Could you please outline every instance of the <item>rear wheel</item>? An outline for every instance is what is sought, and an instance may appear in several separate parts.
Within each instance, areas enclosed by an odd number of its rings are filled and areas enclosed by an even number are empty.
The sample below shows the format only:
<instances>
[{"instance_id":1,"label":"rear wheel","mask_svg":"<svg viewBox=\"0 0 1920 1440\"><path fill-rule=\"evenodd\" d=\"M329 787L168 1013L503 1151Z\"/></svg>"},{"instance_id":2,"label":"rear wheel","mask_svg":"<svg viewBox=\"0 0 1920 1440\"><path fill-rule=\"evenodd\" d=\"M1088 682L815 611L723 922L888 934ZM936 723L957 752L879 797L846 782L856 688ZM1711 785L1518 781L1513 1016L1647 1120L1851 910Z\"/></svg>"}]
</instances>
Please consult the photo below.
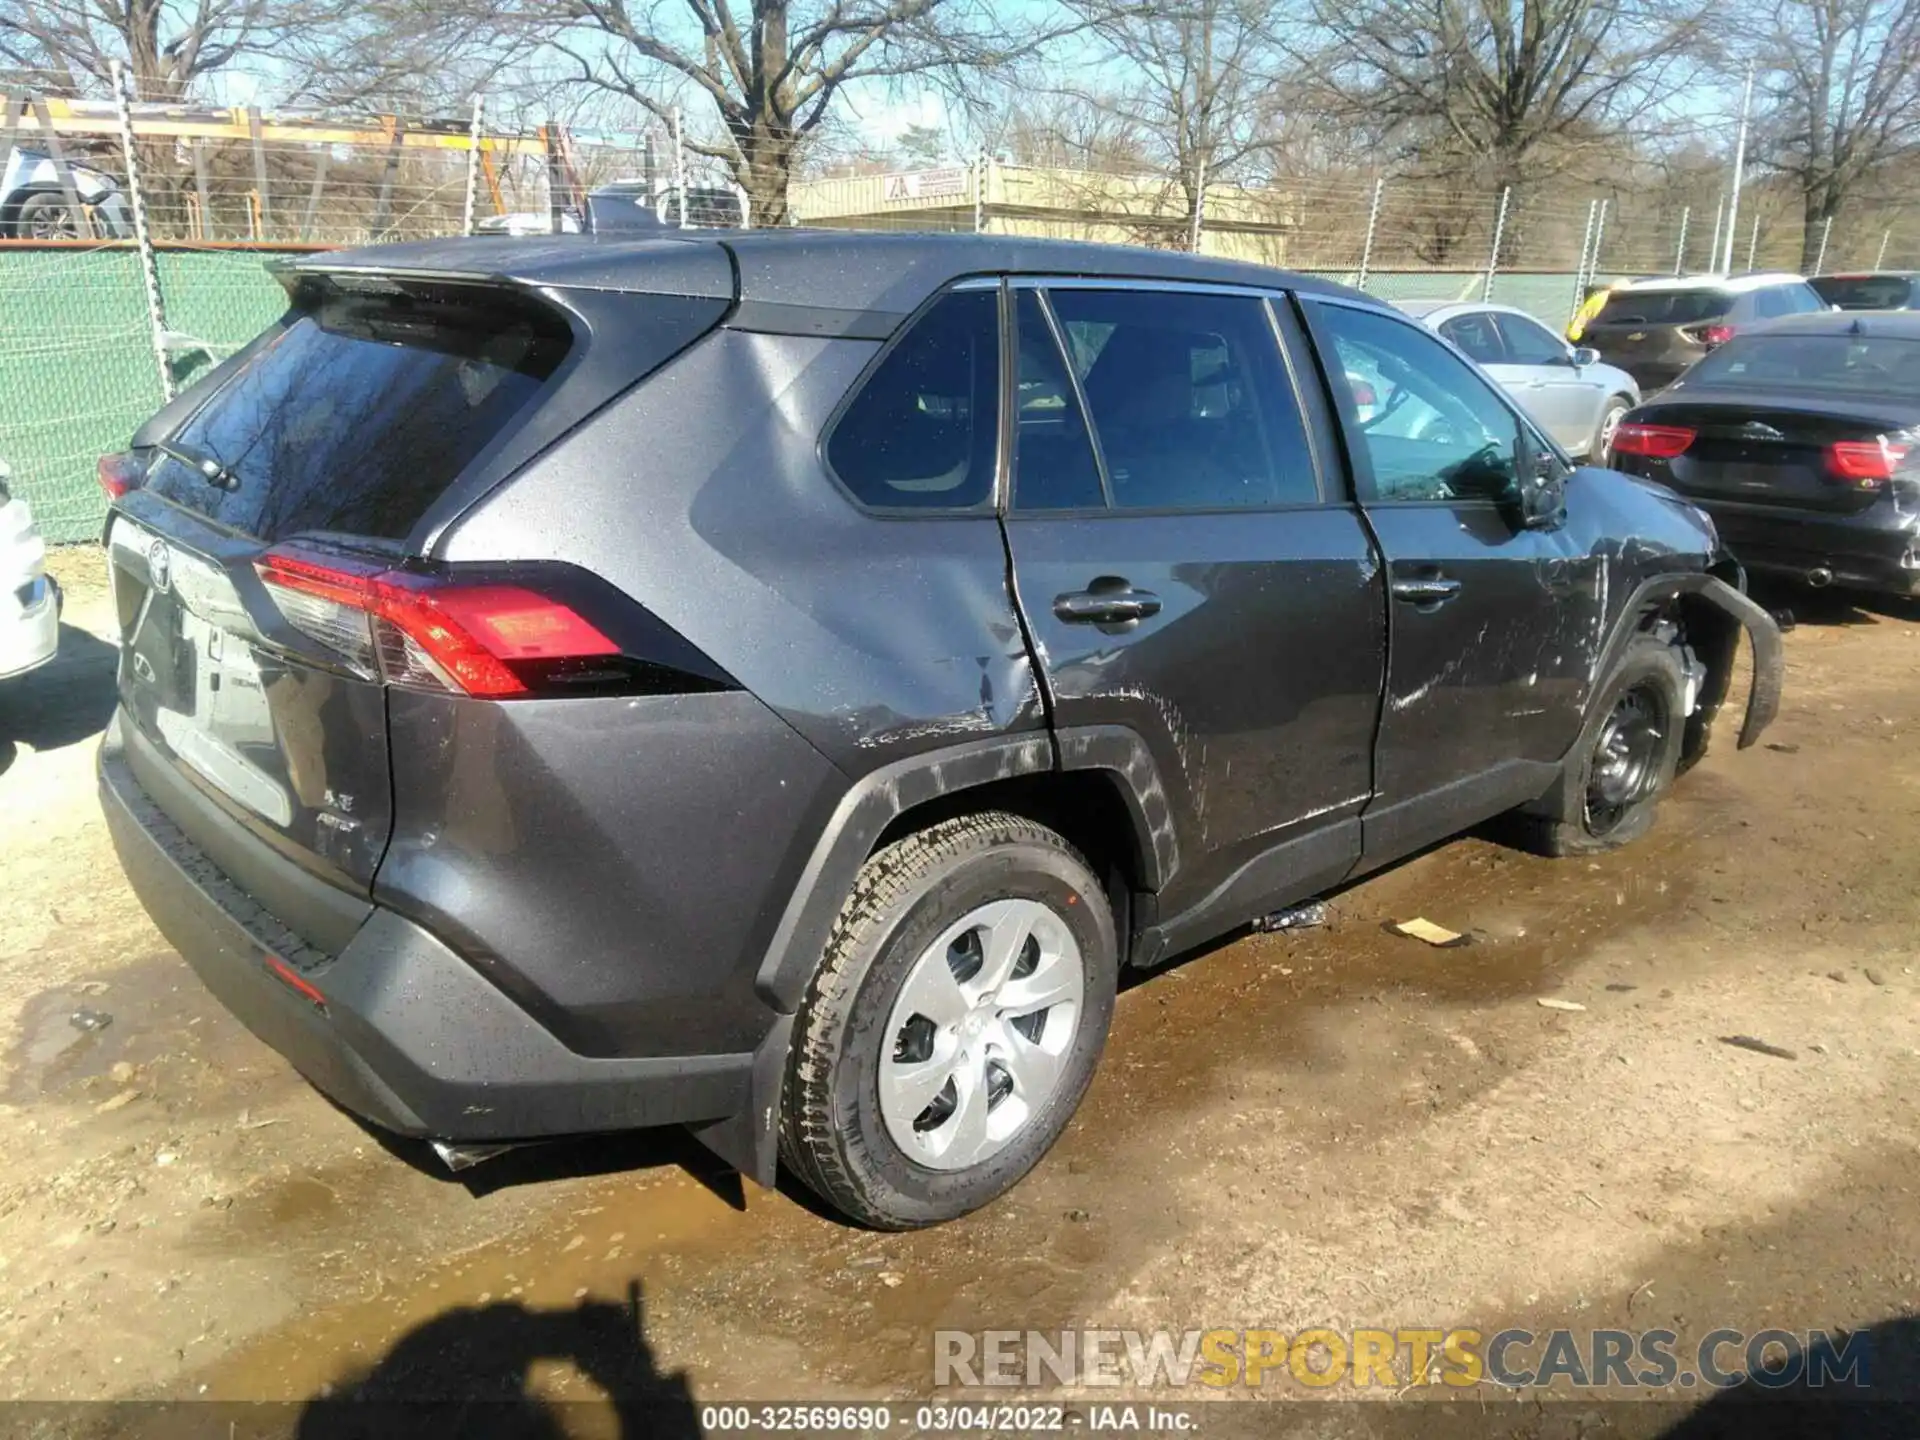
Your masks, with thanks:
<instances>
[{"instance_id":1,"label":"rear wheel","mask_svg":"<svg viewBox=\"0 0 1920 1440\"><path fill-rule=\"evenodd\" d=\"M1684 737L1685 671L1673 645L1652 635L1635 638L1607 683L1597 693L1586 725L1568 760L1561 784L1548 796L1513 817L1517 839L1528 848L1553 856L1588 854L1619 848L1651 828L1659 799L1674 778Z\"/></svg>"},{"instance_id":2,"label":"rear wheel","mask_svg":"<svg viewBox=\"0 0 1920 1440\"><path fill-rule=\"evenodd\" d=\"M798 1017L783 1097L781 1158L810 1188L858 1222L886 1229L917 1228L963 1215L1006 1192L1047 1152L1076 1109L1094 1070L1110 1022L1117 972L1117 940L1103 889L1078 854L1055 832L1012 814L990 813L947 821L886 848L867 862L849 896Z\"/></svg>"},{"instance_id":3,"label":"rear wheel","mask_svg":"<svg viewBox=\"0 0 1920 1440\"><path fill-rule=\"evenodd\" d=\"M47 240L87 238L93 234L93 228L66 203L64 195L49 191L38 191L28 195L19 207L13 229L17 238Z\"/></svg>"}]
</instances>

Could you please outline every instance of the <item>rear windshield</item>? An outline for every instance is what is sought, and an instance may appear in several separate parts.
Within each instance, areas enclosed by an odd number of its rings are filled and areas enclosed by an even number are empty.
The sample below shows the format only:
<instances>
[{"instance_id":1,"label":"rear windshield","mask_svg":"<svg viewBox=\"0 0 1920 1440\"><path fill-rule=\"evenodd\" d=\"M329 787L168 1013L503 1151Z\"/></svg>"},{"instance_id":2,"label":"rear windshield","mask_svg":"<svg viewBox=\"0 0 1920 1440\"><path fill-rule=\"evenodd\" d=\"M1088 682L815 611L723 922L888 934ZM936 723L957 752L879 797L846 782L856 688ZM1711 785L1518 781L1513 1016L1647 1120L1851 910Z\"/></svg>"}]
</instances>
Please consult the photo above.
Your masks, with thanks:
<instances>
[{"instance_id":1,"label":"rear windshield","mask_svg":"<svg viewBox=\"0 0 1920 1440\"><path fill-rule=\"evenodd\" d=\"M1615 293L1610 297L1596 319L1596 324L1688 324L1715 319L1725 315L1731 307L1732 298L1723 292L1704 289Z\"/></svg>"},{"instance_id":2,"label":"rear windshield","mask_svg":"<svg viewBox=\"0 0 1920 1440\"><path fill-rule=\"evenodd\" d=\"M1898 396L1920 401L1920 341L1899 338L1840 335L1772 335L1761 332L1734 339L1707 354L1686 376L1686 385L1800 390L1810 388Z\"/></svg>"},{"instance_id":3,"label":"rear windshield","mask_svg":"<svg viewBox=\"0 0 1920 1440\"><path fill-rule=\"evenodd\" d=\"M273 337L162 449L147 477L146 488L233 529L269 540L300 532L328 531L389 540L401 540L469 462L525 408L566 355L571 334L561 317L535 302L483 287L381 283L379 293L345 292L328 287L296 306Z\"/></svg>"},{"instance_id":4,"label":"rear windshield","mask_svg":"<svg viewBox=\"0 0 1920 1440\"><path fill-rule=\"evenodd\" d=\"M1813 279L1809 282L1826 303L1848 310L1875 310L1900 309L1908 304L1912 293L1912 280L1901 276L1828 276Z\"/></svg>"}]
</instances>

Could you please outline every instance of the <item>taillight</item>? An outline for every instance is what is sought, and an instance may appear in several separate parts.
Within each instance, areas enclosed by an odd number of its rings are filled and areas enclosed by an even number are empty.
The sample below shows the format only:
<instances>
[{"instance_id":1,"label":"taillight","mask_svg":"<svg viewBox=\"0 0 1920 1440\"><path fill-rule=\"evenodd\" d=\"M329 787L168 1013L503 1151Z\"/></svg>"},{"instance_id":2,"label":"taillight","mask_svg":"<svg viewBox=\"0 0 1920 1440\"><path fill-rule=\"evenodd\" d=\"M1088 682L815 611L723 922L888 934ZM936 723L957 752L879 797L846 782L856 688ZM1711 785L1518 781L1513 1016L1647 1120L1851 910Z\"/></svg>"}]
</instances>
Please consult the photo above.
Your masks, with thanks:
<instances>
[{"instance_id":1,"label":"taillight","mask_svg":"<svg viewBox=\"0 0 1920 1440\"><path fill-rule=\"evenodd\" d=\"M1833 442L1826 450L1826 466L1828 474L1834 480L1864 489L1877 489L1889 482L1911 447L1881 439Z\"/></svg>"},{"instance_id":2,"label":"taillight","mask_svg":"<svg viewBox=\"0 0 1920 1440\"><path fill-rule=\"evenodd\" d=\"M115 453L100 456L97 462L96 476L100 487L110 502L118 499L139 486L144 474L143 468L135 456L129 453Z\"/></svg>"},{"instance_id":3,"label":"taillight","mask_svg":"<svg viewBox=\"0 0 1920 1440\"><path fill-rule=\"evenodd\" d=\"M1682 327L1682 333L1695 342L1710 347L1721 345L1734 338L1736 330L1733 325L1713 323L1689 327Z\"/></svg>"},{"instance_id":4,"label":"taillight","mask_svg":"<svg viewBox=\"0 0 1920 1440\"><path fill-rule=\"evenodd\" d=\"M520 584L460 579L385 568L353 558L281 546L258 558L254 568L289 625L340 654L364 672L392 684L490 698L519 697L550 687L543 682L558 677L570 682L618 677L623 671L594 670L594 661L621 655L620 647L568 604Z\"/></svg>"},{"instance_id":5,"label":"taillight","mask_svg":"<svg viewBox=\"0 0 1920 1440\"><path fill-rule=\"evenodd\" d=\"M1692 428L1626 422L1619 425L1612 442L1612 449L1615 454L1669 460L1685 453L1697 434Z\"/></svg>"}]
</instances>

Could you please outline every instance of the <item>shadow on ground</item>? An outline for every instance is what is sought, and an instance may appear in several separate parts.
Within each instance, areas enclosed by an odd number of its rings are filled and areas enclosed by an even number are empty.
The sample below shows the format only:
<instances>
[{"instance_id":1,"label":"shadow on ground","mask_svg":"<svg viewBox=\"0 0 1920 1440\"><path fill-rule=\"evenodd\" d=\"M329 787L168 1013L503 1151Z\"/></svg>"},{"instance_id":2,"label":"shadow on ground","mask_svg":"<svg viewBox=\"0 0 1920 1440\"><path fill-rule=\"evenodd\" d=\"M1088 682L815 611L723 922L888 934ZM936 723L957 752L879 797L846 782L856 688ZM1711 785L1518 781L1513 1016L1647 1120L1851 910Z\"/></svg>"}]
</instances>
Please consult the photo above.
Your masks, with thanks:
<instances>
[{"instance_id":1,"label":"shadow on ground","mask_svg":"<svg viewBox=\"0 0 1920 1440\"><path fill-rule=\"evenodd\" d=\"M114 708L117 649L84 629L62 624L56 656L42 667L0 683L0 774L11 764L21 743L35 750L52 750L83 741L104 731Z\"/></svg>"},{"instance_id":2,"label":"shadow on ground","mask_svg":"<svg viewBox=\"0 0 1920 1440\"><path fill-rule=\"evenodd\" d=\"M1870 625L1885 620L1912 622L1920 619L1920 600L1831 587L1818 589L1774 578L1757 576L1749 578L1749 593L1754 600L1769 610L1784 625L1839 627Z\"/></svg>"},{"instance_id":3,"label":"shadow on ground","mask_svg":"<svg viewBox=\"0 0 1920 1440\"><path fill-rule=\"evenodd\" d=\"M622 1440L657 1437L668 1440L700 1434L696 1409L685 1374L662 1374L646 1337L640 1287L633 1283L625 1305L588 1301L569 1309L542 1310L511 1302L447 1311L411 1331L373 1366L306 1404L294 1433L301 1440L410 1440L432 1435L538 1440L574 1433L565 1413L575 1406L612 1414ZM535 1391L536 1369L570 1368L593 1387L592 1400L553 1400Z\"/></svg>"}]
</instances>

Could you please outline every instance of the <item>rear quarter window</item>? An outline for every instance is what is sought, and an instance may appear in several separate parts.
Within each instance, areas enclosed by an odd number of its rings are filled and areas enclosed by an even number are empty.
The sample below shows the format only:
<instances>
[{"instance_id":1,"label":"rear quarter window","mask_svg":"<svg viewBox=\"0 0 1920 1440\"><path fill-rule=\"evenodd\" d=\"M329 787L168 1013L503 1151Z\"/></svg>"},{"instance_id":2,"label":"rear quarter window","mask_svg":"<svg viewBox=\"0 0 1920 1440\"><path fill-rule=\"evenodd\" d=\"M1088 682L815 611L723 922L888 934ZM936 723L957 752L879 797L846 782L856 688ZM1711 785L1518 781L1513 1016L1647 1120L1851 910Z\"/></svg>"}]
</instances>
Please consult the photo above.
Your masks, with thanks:
<instances>
[{"instance_id":1,"label":"rear quarter window","mask_svg":"<svg viewBox=\"0 0 1920 1440\"><path fill-rule=\"evenodd\" d=\"M161 447L145 488L230 528L269 541L303 531L400 541L469 463L531 404L569 352L572 333L561 315L532 300L485 287L384 284L377 293L312 290L233 377Z\"/></svg>"}]
</instances>

